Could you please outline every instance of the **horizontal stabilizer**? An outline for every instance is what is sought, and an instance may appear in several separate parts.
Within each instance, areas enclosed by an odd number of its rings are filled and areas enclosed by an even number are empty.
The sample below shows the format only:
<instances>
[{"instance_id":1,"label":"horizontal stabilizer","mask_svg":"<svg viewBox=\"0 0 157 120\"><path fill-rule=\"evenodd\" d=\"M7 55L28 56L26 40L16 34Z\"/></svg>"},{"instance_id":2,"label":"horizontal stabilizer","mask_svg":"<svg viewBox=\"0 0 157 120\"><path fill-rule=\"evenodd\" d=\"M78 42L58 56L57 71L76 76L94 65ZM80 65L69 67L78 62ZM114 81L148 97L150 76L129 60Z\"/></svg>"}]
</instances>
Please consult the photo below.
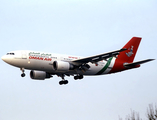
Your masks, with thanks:
<instances>
[{"instance_id":1,"label":"horizontal stabilizer","mask_svg":"<svg viewBox=\"0 0 157 120\"><path fill-rule=\"evenodd\" d=\"M156 59L147 59L145 60L140 61L131 63L126 63L125 62L124 67L129 68L127 67L131 68L129 67L134 67L141 64L154 60Z\"/></svg>"}]
</instances>

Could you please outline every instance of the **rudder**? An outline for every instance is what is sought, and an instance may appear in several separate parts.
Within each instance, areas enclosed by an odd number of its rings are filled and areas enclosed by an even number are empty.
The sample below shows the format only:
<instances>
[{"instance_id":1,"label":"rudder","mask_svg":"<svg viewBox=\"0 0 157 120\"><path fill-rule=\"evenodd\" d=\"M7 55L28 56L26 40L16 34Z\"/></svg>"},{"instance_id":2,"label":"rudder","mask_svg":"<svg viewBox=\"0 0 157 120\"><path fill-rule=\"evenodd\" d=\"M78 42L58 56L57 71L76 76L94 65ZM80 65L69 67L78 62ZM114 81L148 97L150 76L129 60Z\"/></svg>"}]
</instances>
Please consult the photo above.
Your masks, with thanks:
<instances>
[{"instance_id":1,"label":"rudder","mask_svg":"<svg viewBox=\"0 0 157 120\"><path fill-rule=\"evenodd\" d=\"M124 49L128 49L126 51L122 52L118 55L118 59L121 61L129 63L132 63L135 57L137 51L142 38L138 37L134 37L122 48Z\"/></svg>"}]
</instances>

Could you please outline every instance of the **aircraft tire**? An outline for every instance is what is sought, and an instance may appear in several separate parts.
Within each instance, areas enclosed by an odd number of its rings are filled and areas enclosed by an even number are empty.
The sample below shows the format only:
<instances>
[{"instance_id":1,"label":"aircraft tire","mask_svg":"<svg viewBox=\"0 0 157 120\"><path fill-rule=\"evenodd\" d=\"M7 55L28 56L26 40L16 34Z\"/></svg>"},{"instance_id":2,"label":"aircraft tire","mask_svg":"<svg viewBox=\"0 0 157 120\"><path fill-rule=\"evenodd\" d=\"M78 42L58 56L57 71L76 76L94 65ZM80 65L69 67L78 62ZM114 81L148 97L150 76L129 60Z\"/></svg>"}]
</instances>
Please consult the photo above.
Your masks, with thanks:
<instances>
[{"instance_id":1,"label":"aircraft tire","mask_svg":"<svg viewBox=\"0 0 157 120\"><path fill-rule=\"evenodd\" d=\"M25 73L23 73L22 72L21 77L25 77Z\"/></svg>"},{"instance_id":2,"label":"aircraft tire","mask_svg":"<svg viewBox=\"0 0 157 120\"><path fill-rule=\"evenodd\" d=\"M74 76L75 81L76 80L80 78L78 76Z\"/></svg>"},{"instance_id":3,"label":"aircraft tire","mask_svg":"<svg viewBox=\"0 0 157 120\"><path fill-rule=\"evenodd\" d=\"M83 79L83 75L81 75L80 74L79 79Z\"/></svg>"},{"instance_id":4,"label":"aircraft tire","mask_svg":"<svg viewBox=\"0 0 157 120\"><path fill-rule=\"evenodd\" d=\"M59 84L62 85L63 85L63 81L60 81Z\"/></svg>"},{"instance_id":5,"label":"aircraft tire","mask_svg":"<svg viewBox=\"0 0 157 120\"><path fill-rule=\"evenodd\" d=\"M66 80L65 79L64 84L68 84L68 80Z\"/></svg>"},{"instance_id":6,"label":"aircraft tire","mask_svg":"<svg viewBox=\"0 0 157 120\"><path fill-rule=\"evenodd\" d=\"M68 80L63 80L65 81L60 81L59 83L60 85L67 84L68 84Z\"/></svg>"},{"instance_id":7,"label":"aircraft tire","mask_svg":"<svg viewBox=\"0 0 157 120\"><path fill-rule=\"evenodd\" d=\"M83 79L83 75L79 75L81 76L74 76L74 78L75 80L79 79Z\"/></svg>"}]
</instances>

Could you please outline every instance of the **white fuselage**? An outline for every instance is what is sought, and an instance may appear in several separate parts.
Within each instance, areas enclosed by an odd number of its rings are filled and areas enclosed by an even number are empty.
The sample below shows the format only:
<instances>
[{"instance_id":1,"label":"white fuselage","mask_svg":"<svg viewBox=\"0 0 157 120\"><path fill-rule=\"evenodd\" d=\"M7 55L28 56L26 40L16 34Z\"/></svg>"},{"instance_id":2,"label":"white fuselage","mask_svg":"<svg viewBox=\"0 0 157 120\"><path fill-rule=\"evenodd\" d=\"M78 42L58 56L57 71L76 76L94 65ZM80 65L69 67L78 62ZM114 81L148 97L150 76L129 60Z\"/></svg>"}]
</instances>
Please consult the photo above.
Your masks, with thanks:
<instances>
[{"instance_id":1,"label":"white fuselage","mask_svg":"<svg viewBox=\"0 0 157 120\"><path fill-rule=\"evenodd\" d=\"M31 70L36 70L48 72L52 74L62 73L72 75L76 74L89 75L95 75L100 71L104 71L100 73L102 74L106 74L109 73L113 66L115 62L116 57L112 57L111 62L107 64L108 61L104 61L104 60L97 63L97 65L90 62L88 63L90 66L90 67L87 71L77 70L59 71L54 70L53 66L52 65L54 61L59 61L70 62L74 60L76 60L81 58L83 58L78 56L64 55L57 54L42 52L30 51L26 50L22 50L20 51L12 51L8 53L6 54L8 55L3 56L2 59L9 64L17 67L26 69Z\"/></svg>"}]
</instances>

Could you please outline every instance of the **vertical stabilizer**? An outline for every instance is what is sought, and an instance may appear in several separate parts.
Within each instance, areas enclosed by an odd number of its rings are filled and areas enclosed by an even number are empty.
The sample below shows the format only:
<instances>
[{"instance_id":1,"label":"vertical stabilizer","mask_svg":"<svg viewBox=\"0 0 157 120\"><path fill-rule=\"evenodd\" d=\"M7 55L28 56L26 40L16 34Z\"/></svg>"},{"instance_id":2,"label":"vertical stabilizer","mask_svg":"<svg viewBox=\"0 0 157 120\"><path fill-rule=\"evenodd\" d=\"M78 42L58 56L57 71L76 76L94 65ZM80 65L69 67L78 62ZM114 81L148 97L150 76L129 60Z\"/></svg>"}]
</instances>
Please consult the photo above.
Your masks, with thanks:
<instances>
[{"instance_id":1,"label":"vertical stabilizer","mask_svg":"<svg viewBox=\"0 0 157 120\"><path fill-rule=\"evenodd\" d=\"M129 64L127 63L132 63L134 59L140 43L142 38L138 37L134 37L122 48L124 49L128 49L122 52L120 52L120 53L117 57L115 61L115 63L111 71L110 72L110 73L119 72L127 69L127 68L123 66L127 64L125 63ZM133 66L135 67L139 67L139 65L137 66Z\"/></svg>"},{"instance_id":2,"label":"vertical stabilizer","mask_svg":"<svg viewBox=\"0 0 157 120\"><path fill-rule=\"evenodd\" d=\"M122 52L118 55L118 60L122 61L123 62L132 63L134 59L139 46L140 42L142 38L138 37L134 37L122 48L124 49L128 49L126 51Z\"/></svg>"}]
</instances>

